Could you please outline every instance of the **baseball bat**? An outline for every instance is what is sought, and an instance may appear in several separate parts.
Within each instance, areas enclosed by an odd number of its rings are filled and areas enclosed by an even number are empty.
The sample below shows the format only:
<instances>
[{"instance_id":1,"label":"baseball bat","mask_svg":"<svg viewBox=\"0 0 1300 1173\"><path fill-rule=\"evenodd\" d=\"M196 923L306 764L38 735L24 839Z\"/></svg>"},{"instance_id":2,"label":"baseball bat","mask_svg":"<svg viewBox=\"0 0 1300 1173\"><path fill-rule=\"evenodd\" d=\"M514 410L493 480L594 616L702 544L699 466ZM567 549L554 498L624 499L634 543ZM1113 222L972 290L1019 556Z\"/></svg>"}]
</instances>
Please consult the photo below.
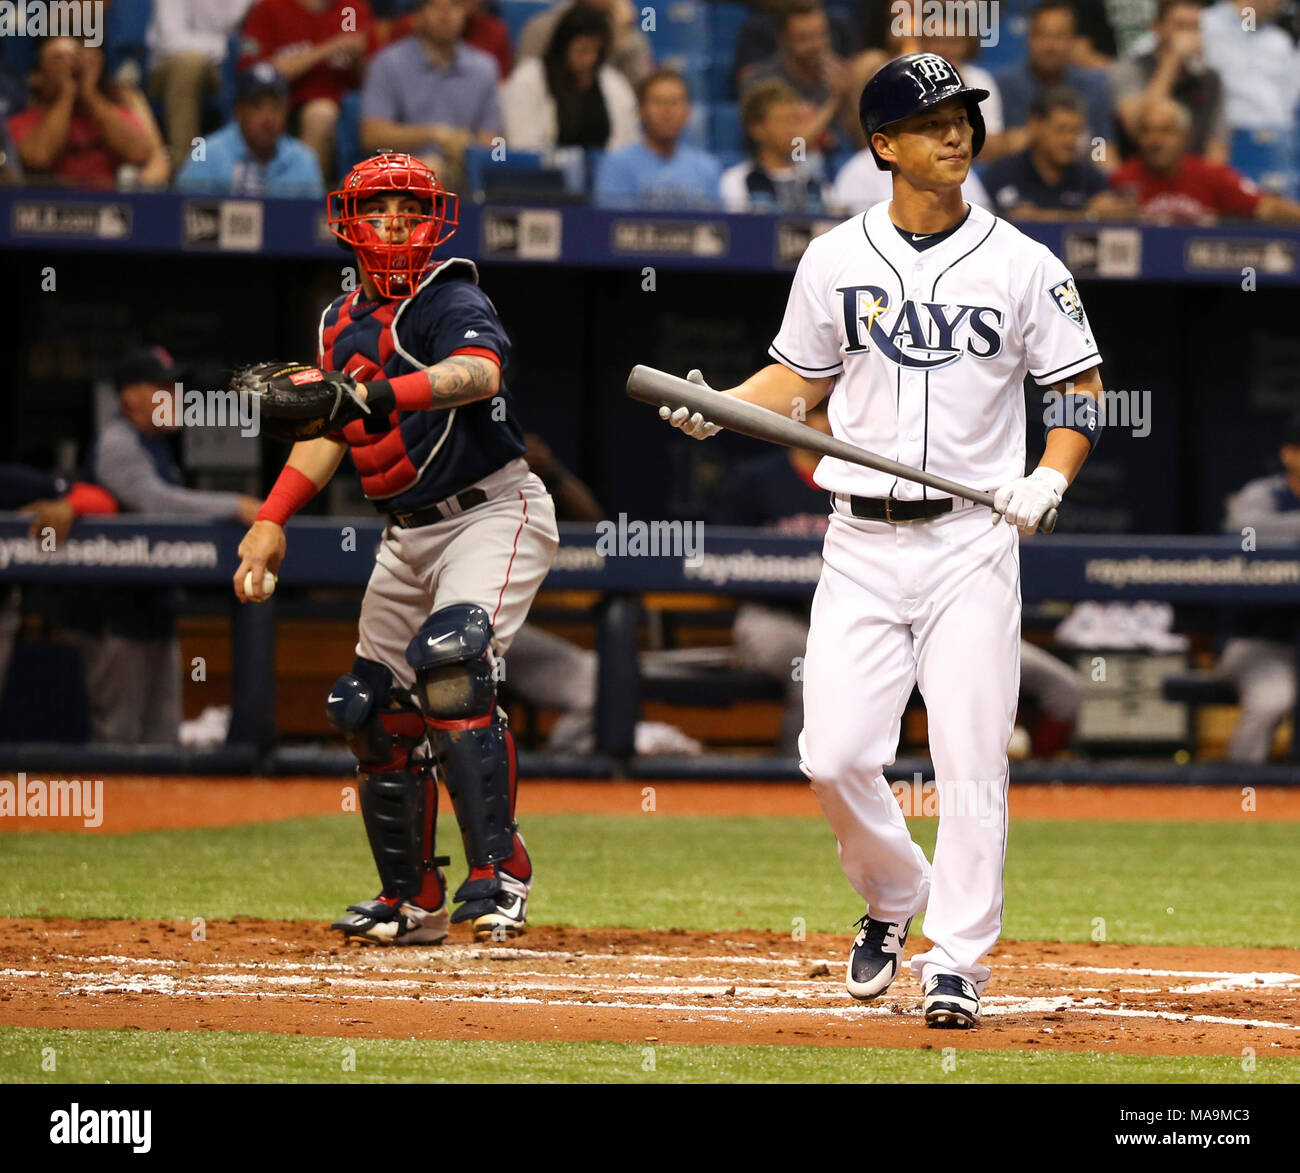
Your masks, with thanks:
<instances>
[{"instance_id":1,"label":"baseball bat","mask_svg":"<svg viewBox=\"0 0 1300 1173\"><path fill-rule=\"evenodd\" d=\"M673 410L684 407L723 427L747 436L788 447L805 449L931 487L949 495L993 507L994 499L992 494L886 458L825 434L809 426L793 421L778 413L709 389L658 369L638 364L630 372L626 390L630 397L655 406L666 406ZM1045 513L1037 529L1051 534L1057 522L1057 511L1054 507Z\"/></svg>"}]
</instances>

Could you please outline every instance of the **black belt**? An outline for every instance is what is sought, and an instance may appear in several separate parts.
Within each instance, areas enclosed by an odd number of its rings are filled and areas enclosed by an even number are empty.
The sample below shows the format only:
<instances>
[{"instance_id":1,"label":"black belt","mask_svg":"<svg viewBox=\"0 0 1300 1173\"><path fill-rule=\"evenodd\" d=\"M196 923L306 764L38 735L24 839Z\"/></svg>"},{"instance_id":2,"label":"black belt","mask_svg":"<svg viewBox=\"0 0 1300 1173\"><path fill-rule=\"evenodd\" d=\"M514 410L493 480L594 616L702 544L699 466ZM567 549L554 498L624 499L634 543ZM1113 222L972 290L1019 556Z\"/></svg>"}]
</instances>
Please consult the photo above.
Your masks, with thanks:
<instances>
[{"instance_id":1,"label":"black belt","mask_svg":"<svg viewBox=\"0 0 1300 1173\"><path fill-rule=\"evenodd\" d=\"M480 488L471 488L461 492L447 501L454 501L459 508L455 510L448 509L444 513L444 506L447 502L438 503L408 512L396 512L388 514L390 523L403 528L416 528L449 518L485 502L488 498L487 493Z\"/></svg>"},{"instance_id":2,"label":"black belt","mask_svg":"<svg viewBox=\"0 0 1300 1173\"><path fill-rule=\"evenodd\" d=\"M945 498L922 500L901 500L893 498L873 498L850 496L852 516L866 520L879 520L895 523L929 519L953 511L953 498Z\"/></svg>"}]
</instances>

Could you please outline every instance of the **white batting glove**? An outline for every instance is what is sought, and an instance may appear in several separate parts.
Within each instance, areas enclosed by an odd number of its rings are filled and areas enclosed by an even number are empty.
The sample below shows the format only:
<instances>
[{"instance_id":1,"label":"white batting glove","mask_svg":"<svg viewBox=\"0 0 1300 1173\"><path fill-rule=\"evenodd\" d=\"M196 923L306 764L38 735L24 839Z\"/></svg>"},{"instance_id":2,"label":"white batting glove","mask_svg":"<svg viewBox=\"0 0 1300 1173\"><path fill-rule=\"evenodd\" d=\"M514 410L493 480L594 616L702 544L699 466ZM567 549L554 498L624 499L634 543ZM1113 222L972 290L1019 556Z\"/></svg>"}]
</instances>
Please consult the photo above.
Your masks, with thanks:
<instances>
[{"instance_id":1,"label":"white batting glove","mask_svg":"<svg viewBox=\"0 0 1300 1173\"><path fill-rule=\"evenodd\" d=\"M1058 506L1068 485L1066 478L1056 470L1041 465L1030 475L1011 482L997 489L994 494L993 525L1004 518L1008 524L1033 532L1047 511Z\"/></svg>"},{"instance_id":2,"label":"white batting glove","mask_svg":"<svg viewBox=\"0 0 1300 1173\"><path fill-rule=\"evenodd\" d=\"M674 410L662 405L659 410L660 417L692 438L703 440L710 437L723 430L720 426L706 420L697 412L692 414L687 407L681 407ZM712 390L706 382L700 370L694 369L687 374L687 380L704 388Z\"/></svg>"}]
</instances>

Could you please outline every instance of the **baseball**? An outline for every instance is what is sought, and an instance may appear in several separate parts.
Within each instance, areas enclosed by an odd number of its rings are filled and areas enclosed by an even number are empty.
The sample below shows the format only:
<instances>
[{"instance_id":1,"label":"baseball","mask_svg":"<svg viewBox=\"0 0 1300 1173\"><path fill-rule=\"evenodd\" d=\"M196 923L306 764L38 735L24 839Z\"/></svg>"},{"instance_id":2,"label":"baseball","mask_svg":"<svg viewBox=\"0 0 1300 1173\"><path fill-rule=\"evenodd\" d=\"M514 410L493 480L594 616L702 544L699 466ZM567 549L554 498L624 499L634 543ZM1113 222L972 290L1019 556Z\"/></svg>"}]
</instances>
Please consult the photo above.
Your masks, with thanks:
<instances>
[{"instance_id":1,"label":"baseball","mask_svg":"<svg viewBox=\"0 0 1300 1173\"><path fill-rule=\"evenodd\" d=\"M243 585L245 596L253 601L262 601L269 598L274 592L276 585L276 576L268 570L264 572L262 580L260 593L255 593L253 585L253 571L246 572Z\"/></svg>"}]
</instances>

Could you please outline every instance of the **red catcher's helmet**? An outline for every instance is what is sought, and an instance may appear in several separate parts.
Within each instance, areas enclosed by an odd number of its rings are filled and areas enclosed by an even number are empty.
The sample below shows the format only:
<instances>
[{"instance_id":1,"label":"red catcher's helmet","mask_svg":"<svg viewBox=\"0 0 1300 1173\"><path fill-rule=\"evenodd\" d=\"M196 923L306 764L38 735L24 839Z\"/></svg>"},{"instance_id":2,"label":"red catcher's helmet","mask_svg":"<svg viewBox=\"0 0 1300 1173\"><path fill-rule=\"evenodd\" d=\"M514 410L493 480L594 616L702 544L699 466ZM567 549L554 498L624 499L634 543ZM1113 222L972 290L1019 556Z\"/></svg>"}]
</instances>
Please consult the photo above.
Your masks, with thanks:
<instances>
[{"instance_id":1,"label":"red catcher's helmet","mask_svg":"<svg viewBox=\"0 0 1300 1173\"><path fill-rule=\"evenodd\" d=\"M434 249L449 240L458 226L458 196L446 191L431 168L408 154L381 151L357 164L344 179L341 188L328 196L328 221L331 232L355 252L360 265L384 298L403 298L412 295L430 264ZM373 218L362 215L358 208L366 198L383 193L409 194L421 202L421 214L407 216L408 239L399 245L383 241Z\"/></svg>"}]
</instances>

